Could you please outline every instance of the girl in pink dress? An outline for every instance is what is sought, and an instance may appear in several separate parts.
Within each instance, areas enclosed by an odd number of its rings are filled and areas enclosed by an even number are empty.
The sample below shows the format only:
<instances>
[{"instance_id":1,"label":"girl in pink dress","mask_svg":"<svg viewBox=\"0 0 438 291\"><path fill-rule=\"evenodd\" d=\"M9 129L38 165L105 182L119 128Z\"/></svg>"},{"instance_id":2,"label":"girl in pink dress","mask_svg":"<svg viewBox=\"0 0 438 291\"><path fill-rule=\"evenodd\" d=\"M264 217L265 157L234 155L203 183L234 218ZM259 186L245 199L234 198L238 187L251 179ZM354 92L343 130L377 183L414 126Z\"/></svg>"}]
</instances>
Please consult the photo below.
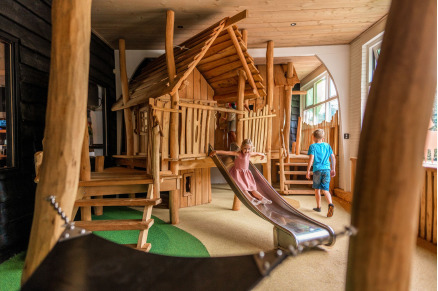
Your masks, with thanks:
<instances>
[{"instance_id":1,"label":"girl in pink dress","mask_svg":"<svg viewBox=\"0 0 438 291\"><path fill-rule=\"evenodd\" d=\"M251 152L253 146L250 139L245 139L242 143L241 150L236 152L230 151L212 151L210 155L212 156L216 154L235 156L234 165L229 172L230 174L241 189L242 190L247 192L253 197L252 201L255 205L262 204L270 204L273 202L267 199L257 191L257 187L253 176L249 168L249 160L251 156L261 156L263 160L265 156L263 153Z\"/></svg>"}]
</instances>

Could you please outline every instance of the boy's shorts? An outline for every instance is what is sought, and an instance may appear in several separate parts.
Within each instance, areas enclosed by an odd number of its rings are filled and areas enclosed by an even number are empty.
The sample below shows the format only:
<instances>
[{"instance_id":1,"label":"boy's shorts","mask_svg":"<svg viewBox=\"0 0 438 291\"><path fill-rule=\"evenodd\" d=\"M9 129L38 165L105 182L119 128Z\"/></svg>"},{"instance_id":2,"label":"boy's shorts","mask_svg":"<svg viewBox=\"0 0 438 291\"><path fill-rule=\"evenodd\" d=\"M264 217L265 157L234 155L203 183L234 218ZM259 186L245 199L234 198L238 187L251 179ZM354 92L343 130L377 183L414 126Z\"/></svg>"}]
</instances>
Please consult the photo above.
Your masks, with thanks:
<instances>
[{"instance_id":1,"label":"boy's shorts","mask_svg":"<svg viewBox=\"0 0 438 291\"><path fill-rule=\"evenodd\" d=\"M324 190L329 191L330 183L330 170L318 170L320 171L313 172L313 189L320 189Z\"/></svg>"}]
</instances>

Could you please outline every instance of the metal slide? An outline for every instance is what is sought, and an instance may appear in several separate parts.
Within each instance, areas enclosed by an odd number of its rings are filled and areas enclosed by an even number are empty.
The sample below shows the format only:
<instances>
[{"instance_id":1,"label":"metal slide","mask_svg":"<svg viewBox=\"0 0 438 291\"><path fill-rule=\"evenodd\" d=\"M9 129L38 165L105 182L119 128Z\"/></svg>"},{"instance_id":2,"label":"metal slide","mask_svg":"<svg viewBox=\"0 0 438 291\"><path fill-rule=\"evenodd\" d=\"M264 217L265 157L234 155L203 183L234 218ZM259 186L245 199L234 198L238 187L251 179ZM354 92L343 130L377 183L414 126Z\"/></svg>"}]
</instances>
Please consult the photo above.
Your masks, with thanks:
<instances>
[{"instance_id":1,"label":"metal slide","mask_svg":"<svg viewBox=\"0 0 438 291\"><path fill-rule=\"evenodd\" d=\"M287 248L291 245L297 248L302 247L307 248L322 245L332 246L335 242L335 234L332 228L309 217L294 208L282 198L282 197L268 182L264 177L251 162L249 168L253 175L257 186L257 190L268 199L272 200L272 204L266 205L255 205L251 202L252 196L245 191L242 191L234 180L230 175L228 170L233 166L234 161L232 156L222 156L214 155L212 158L218 168L236 195L243 204L253 212L274 225L274 239L275 247ZM211 152L213 149L210 144L209 148Z\"/></svg>"}]
</instances>

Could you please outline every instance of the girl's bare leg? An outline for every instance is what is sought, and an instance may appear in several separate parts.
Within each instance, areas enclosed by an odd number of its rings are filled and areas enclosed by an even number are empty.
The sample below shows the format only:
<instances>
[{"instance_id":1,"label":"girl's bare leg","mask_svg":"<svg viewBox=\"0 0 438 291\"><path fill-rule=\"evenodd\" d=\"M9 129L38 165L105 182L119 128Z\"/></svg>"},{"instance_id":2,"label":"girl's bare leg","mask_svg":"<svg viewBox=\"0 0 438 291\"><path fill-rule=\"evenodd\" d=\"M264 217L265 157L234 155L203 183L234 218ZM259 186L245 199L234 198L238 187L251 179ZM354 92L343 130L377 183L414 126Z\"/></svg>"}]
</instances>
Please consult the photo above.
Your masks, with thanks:
<instances>
[{"instance_id":1,"label":"girl's bare leg","mask_svg":"<svg viewBox=\"0 0 438 291\"><path fill-rule=\"evenodd\" d=\"M252 191L248 191L252 196L259 200L261 200L265 197L263 196L256 190Z\"/></svg>"}]
</instances>

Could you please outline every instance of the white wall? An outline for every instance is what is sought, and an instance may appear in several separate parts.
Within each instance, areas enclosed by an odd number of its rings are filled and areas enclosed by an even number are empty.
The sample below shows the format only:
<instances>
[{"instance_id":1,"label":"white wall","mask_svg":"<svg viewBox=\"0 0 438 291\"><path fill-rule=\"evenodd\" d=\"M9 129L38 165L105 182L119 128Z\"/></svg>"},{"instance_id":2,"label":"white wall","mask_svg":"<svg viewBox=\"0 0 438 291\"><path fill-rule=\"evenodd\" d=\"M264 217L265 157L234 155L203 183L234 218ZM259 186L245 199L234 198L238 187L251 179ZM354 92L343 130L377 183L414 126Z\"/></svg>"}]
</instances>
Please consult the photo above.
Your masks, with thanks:
<instances>
[{"instance_id":1,"label":"white wall","mask_svg":"<svg viewBox=\"0 0 438 291\"><path fill-rule=\"evenodd\" d=\"M339 182L341 188L346 189L350 188L349 152L350 140L343 139L343 133L348 131L349 110L350 64L350 45L334 45L330 46L316 46L304 47L274 48L274 57L305 56L311 56L315 55L323 62L333 79L339 95L340 113L340 148L339 169ZM249 49L249 52L252 57L266 57L266 49Z\"/></svg>"}]
</instances>

